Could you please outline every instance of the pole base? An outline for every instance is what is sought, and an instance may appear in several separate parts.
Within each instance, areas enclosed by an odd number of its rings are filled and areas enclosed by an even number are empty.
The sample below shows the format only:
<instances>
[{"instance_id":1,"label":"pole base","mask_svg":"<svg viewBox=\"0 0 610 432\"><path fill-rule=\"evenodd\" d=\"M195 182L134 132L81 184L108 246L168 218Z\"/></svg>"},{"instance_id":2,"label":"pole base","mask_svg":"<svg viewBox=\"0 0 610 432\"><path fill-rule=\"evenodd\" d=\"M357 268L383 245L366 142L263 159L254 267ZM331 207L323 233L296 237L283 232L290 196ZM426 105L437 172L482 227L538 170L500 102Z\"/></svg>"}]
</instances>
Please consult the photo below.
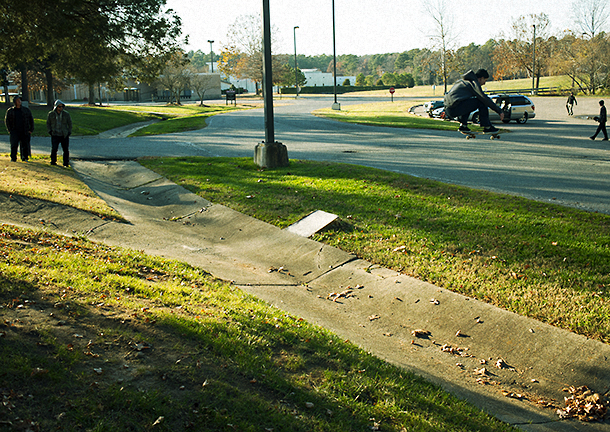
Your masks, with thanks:
<instances>
[{"instance_id":1,"label":"pole base","mask_svg":"<svg viewBox=\"0 0 610 432\"><path fill-rule=\"evenodd\" d=\"M332 109L335 110L341 110L341 106L340 103L336 102L332 104Z\"/></svg>"},{"instance_id":2,"label":"pole base","mask_svg":"<svg viewBox=\"0 0 610 432\"><path fill-rule=\"evenodd\" d=\"M263 142L256 145L254 153L254 161L260 168L268 168L285 167L289 166L289 162L286 145L278 142L270 143Z\"/></svg>"}]
</instances>

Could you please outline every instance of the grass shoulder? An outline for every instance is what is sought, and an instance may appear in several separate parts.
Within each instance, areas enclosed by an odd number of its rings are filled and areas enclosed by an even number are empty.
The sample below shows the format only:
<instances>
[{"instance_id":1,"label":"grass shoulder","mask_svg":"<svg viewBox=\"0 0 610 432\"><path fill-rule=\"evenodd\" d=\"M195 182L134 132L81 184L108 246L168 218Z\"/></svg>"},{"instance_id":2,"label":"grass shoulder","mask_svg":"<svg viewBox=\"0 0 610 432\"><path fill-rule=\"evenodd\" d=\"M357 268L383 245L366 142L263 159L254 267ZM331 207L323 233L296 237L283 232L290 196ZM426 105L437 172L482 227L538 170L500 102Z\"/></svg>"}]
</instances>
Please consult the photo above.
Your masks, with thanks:
<instances>
[{"instance_id":1,"label":"grass shoulder","mask_svg":"<svg viewBox=\"0 0 610 432\"><path fill-rule=\"evenodd\" d=\"M456 131L458 125L454 122L420 116L409 111L411 108L417 105L421 105L425 100L419 101L402 101L369 103L343 106L340 110L334 110L330 108L325 108L316 110L312 113L317 116L339 121L365 125L387 127ZM483 131L481 127L472 125L471 129L475 131Z\"/></svg>"},{"instance_id":2,"label":"grass shoulder","mask_svg":"<svg viewBox=\"0 0 610 432\"><path fill-rule=\"evenodd\" d=\"M69 206L106 218L123 221L125 219L82 182L76 173L72 169L59 166L50 166L50 156L33 155L27 163L19 162L11 162L9 154L0 155L0 192L7 194L25 196Z\"/></svg>"}]
</instances>

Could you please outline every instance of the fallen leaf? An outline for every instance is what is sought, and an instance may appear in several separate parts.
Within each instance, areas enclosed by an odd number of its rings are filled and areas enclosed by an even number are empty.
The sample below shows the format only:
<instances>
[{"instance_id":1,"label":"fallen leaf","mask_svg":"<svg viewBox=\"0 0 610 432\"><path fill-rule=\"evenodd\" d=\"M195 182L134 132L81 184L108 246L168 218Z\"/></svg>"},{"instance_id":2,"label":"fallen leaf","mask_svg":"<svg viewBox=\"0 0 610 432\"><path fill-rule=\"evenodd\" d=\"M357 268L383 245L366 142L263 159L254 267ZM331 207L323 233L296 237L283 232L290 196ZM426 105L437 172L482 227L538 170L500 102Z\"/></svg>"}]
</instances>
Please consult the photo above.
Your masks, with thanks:
<instances>
[{"instance_id":1,"label":"fallen leaf","mask_svg":"<svg viewBox=\"0 0 610 432\"><path fill-rule=\"evenodd\" d=\"M416 337L421 338L428 336L431 334L429 331L421 329L416 329L412 331L411 330L411 334Z\"/></svg>"}]
</instances>

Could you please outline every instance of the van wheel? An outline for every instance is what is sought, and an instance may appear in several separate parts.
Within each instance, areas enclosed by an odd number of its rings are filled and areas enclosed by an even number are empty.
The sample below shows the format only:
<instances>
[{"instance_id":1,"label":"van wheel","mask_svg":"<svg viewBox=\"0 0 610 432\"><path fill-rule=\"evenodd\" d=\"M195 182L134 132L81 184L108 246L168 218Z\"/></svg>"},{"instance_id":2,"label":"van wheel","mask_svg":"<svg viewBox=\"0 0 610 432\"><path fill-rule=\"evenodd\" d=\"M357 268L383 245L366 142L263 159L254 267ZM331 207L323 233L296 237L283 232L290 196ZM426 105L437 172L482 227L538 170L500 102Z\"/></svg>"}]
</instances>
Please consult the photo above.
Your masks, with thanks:
<instances>
[{"instance_id":1,"label":"van wheel","mask_svg":"<svg viewBox=\"0 0 610 432\"><path fill-rule=\"evenodd\" d=\"M472 120L472 124L473 123L479 124L479 115L480 114L476 113L472 116L471 122Z\"/></svg>"},{"instance_id":2,"label":"van wheel","mask_svg":"<svg viewBox=\"0 0 610 432\"><path fill-rule=\"evenodd\" d=\"M524 112L523 117L520 118L515 121L520 124L524 124L526 123L528 119L528 115L527 112Z\"/></svg>"}]
</instances>

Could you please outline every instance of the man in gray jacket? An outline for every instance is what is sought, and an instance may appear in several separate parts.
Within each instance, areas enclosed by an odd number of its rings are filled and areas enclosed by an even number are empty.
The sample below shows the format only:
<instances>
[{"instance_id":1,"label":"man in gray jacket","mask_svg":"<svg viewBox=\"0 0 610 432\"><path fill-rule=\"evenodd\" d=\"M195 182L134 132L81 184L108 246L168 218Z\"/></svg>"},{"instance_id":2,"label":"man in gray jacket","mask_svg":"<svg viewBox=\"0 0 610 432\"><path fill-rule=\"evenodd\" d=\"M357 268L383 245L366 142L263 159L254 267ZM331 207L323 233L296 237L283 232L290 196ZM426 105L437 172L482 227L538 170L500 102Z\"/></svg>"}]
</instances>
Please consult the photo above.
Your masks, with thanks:
<instances>
[{"instance_id":1,"label":"man in gray jacket","mask_svg":"<svg viewBox=\"0 0 610 432\"><path fill-rule=\"evenodd\" d=\"M444 97L444 106L446 115L451 118L457 118L461 124L458 130L462 132L470 132L468 125L469 114L478 109L480 124L484 127L484 131L490 133L494 133L499 131L490 122L488 110L490 108L499 114L502 121L504 117L504 113L483 91L482 87L489 78L488 72L484 69L479 69L476 73L471 70L462 76L462 79L457 82Z\"/></svg>"},{"instance_id":2,"label":"man in gray jacket","mask_svg":"<svg viewBox=\"0 0 610 432\"><path fill-rule=\"evenodd\" d=\"M69 164L69 137L72 131L72 121L69 113L65 109L65 104L60 100L55 101L55 108L47 114L47 128L48 132L51 136L51 142L52 146L51 151L51 165L57 165L57 154L59 146L61 143L63 154L63 165L68 168Z\"/></svg>"}]
</instances>

